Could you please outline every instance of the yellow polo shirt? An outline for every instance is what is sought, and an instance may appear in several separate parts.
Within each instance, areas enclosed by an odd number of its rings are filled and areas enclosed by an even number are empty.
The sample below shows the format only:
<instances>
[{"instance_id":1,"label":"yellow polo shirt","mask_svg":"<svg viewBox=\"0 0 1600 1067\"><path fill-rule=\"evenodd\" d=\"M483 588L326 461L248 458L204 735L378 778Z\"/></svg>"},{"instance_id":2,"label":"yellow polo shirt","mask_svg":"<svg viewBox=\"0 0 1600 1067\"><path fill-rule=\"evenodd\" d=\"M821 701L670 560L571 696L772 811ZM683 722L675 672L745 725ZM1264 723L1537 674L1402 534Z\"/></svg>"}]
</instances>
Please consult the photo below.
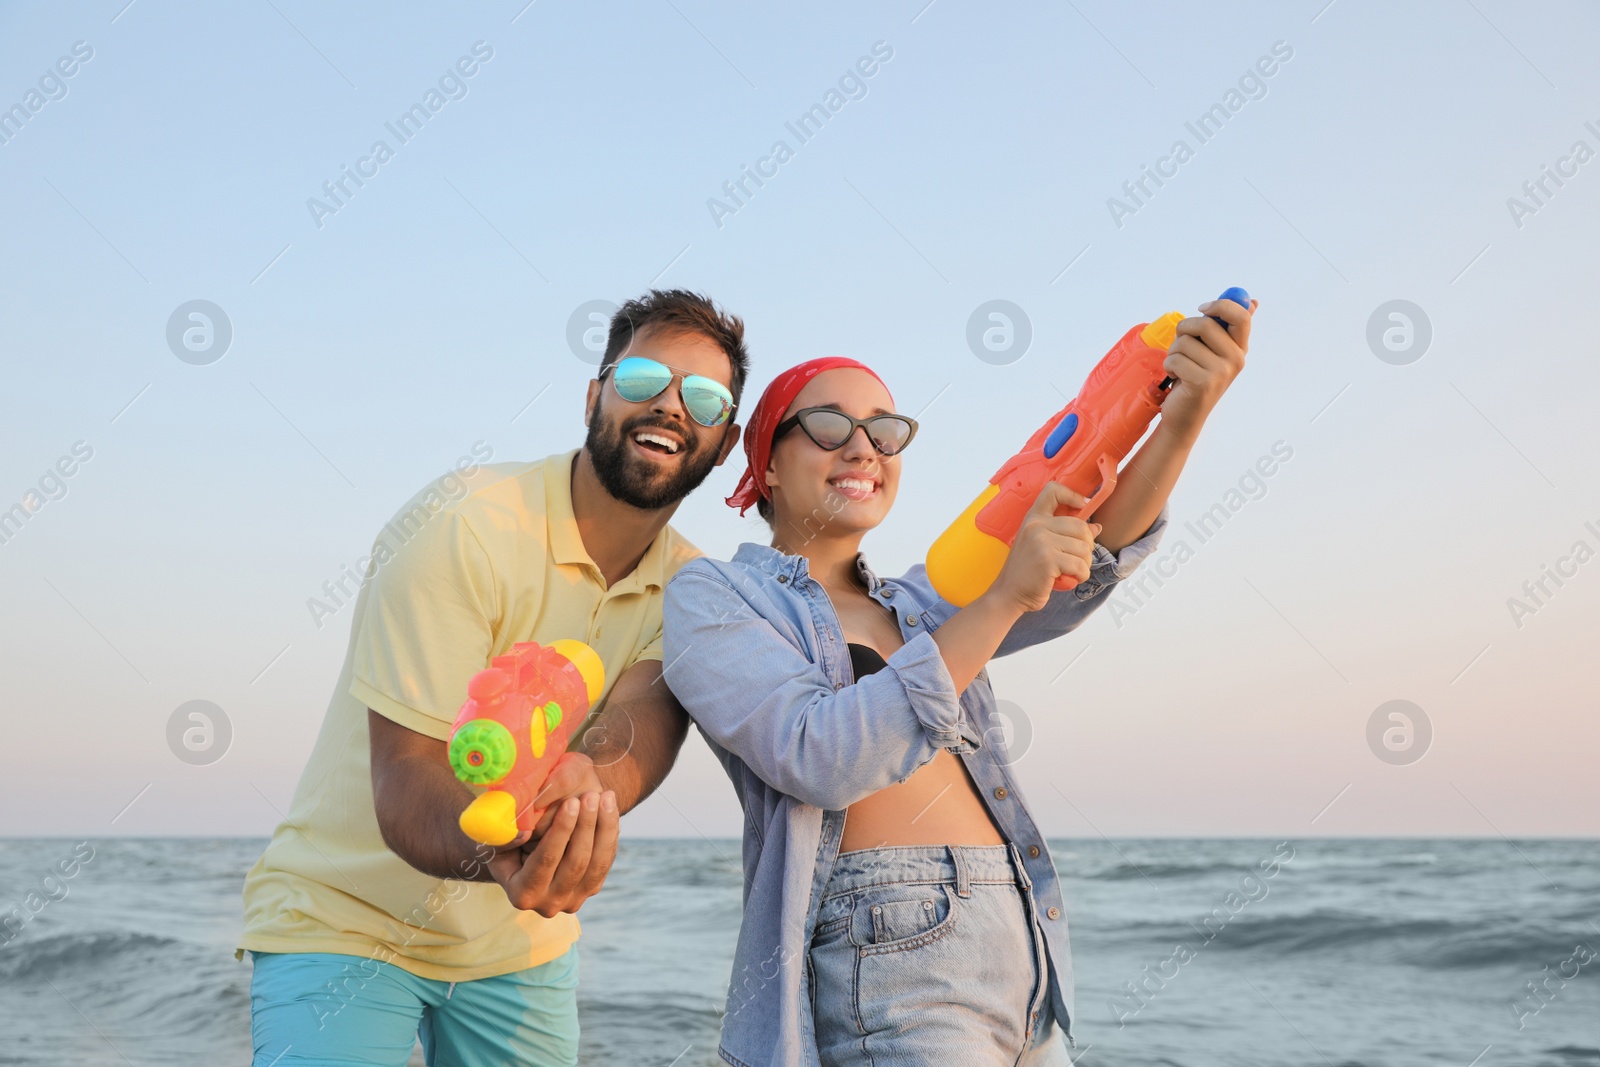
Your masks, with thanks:
<instances>
[{"instance_id":1,"label":"yellow polo shirt","mask_svg":"<svg viewBox=\"0 0 1600 1067\"><path fill-rule=\"evenodd\" d=\"M669 577L700 552L668 526L658 535L635 570L609 589L583 546L570 501L574 451L535 462L484 466L460 481L448 474L417 494L379 534L356 606L343 670L287 817L245 880L243 951L336 953L387 960L423 978L461 982L537 966L561 956L580 936L577 918L566 914L550 919L512 908L499 885L440 879L418 872L385 846L376 821L370 775L368 707L414 731L445 741L466 694L467 679L517 642L577 638L593 646L605 664L607 689L634 662L662 658L662 591Z\"/></svg>"}]
</instances>

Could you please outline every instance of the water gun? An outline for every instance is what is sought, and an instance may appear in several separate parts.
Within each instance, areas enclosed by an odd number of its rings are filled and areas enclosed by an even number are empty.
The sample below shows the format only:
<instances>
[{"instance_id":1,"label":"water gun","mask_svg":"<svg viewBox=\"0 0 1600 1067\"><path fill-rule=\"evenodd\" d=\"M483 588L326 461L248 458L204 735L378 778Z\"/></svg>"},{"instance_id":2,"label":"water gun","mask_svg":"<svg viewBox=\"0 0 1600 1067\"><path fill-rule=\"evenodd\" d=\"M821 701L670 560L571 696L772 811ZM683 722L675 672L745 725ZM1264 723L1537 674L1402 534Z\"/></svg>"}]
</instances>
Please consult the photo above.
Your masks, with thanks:
<instances>
[{"instance_id":1,"label":"water gun","mask_svg":"<svg viewBox=\"0 0 1600 1067\"><path fill-rule=\"evenodd\" d=\"M930 547L926 563L928 577L941 598L963 608L987 591L1002 568L1021 523L1046 483L1053 480L1089 498L1082 508L1062 510L1062 514L1088 519L1111 494L1117 483L1118 465L1145 434L1175 380L1162 369L1182 314L1175 311L1130 329L1090 372L1078 396L1030 437L1022 450L1006 462L979 495ZM1249 308L1250 296L1243 288L1232 287L1219 296ZM1057 590L1072 589L1078 581L1063 575L1055 584Z\"/></svg>"},{"instance_id":2,"label":"water gun","mask_svg":"<svg viewBox=\"0 0 1600 1067\"><path fill-rule=\"evenodd\" d=\"M468 683L468 696L453 725L447 756L457 777L467 785L488 787L460 814L459 825L468 837L483 844L500 847L535 825L533 804L572 736L604 689L605 671L597 652L582 642L560 639L545 647L533 642L515 643L508 653L493 658L490 667L474 675Z\"/></svg>"}]
</instances>

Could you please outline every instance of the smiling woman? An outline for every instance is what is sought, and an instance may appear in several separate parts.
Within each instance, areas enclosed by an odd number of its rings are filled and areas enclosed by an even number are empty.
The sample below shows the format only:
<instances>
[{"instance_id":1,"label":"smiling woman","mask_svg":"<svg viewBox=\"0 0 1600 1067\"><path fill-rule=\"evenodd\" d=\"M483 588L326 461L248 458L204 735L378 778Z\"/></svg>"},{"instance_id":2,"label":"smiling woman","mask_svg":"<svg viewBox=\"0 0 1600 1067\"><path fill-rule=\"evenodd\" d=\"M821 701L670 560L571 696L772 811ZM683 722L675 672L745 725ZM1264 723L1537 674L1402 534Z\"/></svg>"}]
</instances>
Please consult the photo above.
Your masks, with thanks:
<instances>
[{"instance_id":1,"label":"smiling woman","mask_svg":"<svg viewBox=\"0 0 1600 1067\"><path fill-rule=\"evenodd\" d=\"M1094 526L1053 512L1084 500L1062 486L1047 487L991 592L960 611L934 593L921 566L899 579L878 580L860 553L861 539L885 520L898 491L901 457L917 431L876 374L854 359L812 359L778 376L756 406L746 440L747 470L729 504L743 511L757 505L774 530L771 546L743 545L731 561L694 560L668 583L664 610L665 676L734 781L747 815L745 918L722 1030L722 1056L730 1062L799 1064L810 1045L826 1067L875 1062L949 1062L1041 1066L1063 1062L1070 969L1059 881L1010 768L984 666L991 657L1065 633L1096 607L1097 597L1047 591L1063 574L1097 578L1096 591L1109 589L1154 547L1161 521L1117 557L1093 544ZM755 972L765 980L755 988L738 977Z\"/></svg>"}]
</instances>

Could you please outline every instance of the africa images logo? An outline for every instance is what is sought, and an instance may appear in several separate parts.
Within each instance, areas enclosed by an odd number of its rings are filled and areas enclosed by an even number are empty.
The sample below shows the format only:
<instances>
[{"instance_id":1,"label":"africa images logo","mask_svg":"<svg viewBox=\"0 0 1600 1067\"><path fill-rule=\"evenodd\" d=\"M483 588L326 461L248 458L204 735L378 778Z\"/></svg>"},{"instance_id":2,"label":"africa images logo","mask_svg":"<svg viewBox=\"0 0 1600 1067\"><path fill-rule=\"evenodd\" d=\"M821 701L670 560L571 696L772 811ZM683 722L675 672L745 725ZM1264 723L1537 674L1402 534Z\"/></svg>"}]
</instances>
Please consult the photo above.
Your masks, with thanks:
<instances>
[{"instance_id":1,"label":"africa images logo","mask_svg":"<svg viewBox=\"0 0 1600 1067\"><path fill-rule=\"evenodd\" d=\"M442 111L449 102L465 99L469 92L468 82L494 57L494 49L482 40L473 43L470 55L463 55L437 79L437 84L426 89L421 99L383 125L396 143L392 146L384 139L375 140L366 154L357 159L353 170L349 164L341 164L339 175L323 183L322 192L325 198L308 197L306 205L312 221L318 230L324 227L326 218L338 214L367 182L378 175L381 167L395 157L398 148L414 139L432 117Z\"/></svg>"}]
</instances>

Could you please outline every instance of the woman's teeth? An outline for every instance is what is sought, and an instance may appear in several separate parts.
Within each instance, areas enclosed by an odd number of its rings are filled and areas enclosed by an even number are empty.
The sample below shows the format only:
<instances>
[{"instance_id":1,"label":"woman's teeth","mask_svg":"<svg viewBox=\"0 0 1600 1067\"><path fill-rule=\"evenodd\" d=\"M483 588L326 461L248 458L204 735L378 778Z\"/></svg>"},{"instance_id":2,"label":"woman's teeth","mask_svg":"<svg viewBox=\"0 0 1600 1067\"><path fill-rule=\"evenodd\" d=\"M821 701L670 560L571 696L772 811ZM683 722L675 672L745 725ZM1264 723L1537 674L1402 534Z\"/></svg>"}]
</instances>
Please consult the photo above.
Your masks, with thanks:
<instances>
[{"instance_id":1,"label":"woman's teeth","mask_svg":"<svg viewBox=\"0 0 1600 1067\"><path fill-rule=\"evenodd\" d=\"M831 484L848 497L863 498L872 494L876 488L876 484L870 480L849 478L831 480Z\"/></svg>"}]
</instances>

